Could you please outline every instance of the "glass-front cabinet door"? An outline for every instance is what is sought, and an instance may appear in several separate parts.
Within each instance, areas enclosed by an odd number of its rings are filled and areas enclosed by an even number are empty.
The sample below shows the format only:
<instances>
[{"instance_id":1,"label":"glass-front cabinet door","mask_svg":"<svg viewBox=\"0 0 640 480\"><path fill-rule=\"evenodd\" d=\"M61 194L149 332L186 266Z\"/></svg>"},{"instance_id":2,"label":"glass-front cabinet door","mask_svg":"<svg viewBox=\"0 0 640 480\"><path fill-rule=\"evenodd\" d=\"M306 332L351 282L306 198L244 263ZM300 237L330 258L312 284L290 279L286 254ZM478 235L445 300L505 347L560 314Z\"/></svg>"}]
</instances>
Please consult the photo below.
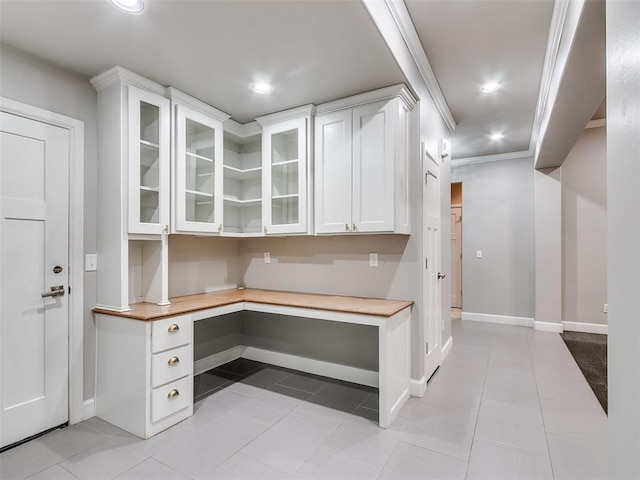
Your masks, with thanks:
<instances>
[{"instance_id":1,"label":"glass-front cabinet door","mask_svg":"<svg viewBox=\"0 0 640 480\"><path fill-rule=\"evenodd\" d=\"M128 217L129 233L140 234L160 234L169 225L169 168L170 146L170 104L168 100L154 93L131 86L128 88L129 174L129 213Z\"/></svg>"},{"instance_id":2,"label":"glass-front cabinet door","mask_svg":"<svg viewBox=\"0 0 640 480\"><path fill-rule=\"evenodd\" d=\"M264 232L269 234L306 233L308 229L307 220L307 130L309 119L305 117L263 126L263 212Z\"/></svg>"},{"instance_id":3,"label":"glass-front cabinet door","mask_svg":"<svg viewBox=\"0 0 640 480\"><path fill-rule=\"evenodd\" d=\"M176 145L175 182L175 230L185 232L218 233L222 230L222 215L223 209L222 194L223 186L222 182L223 128L221 122L184 105L177 104L176 109L176 124L175 139Z\"/></svg>"}]
</instances>

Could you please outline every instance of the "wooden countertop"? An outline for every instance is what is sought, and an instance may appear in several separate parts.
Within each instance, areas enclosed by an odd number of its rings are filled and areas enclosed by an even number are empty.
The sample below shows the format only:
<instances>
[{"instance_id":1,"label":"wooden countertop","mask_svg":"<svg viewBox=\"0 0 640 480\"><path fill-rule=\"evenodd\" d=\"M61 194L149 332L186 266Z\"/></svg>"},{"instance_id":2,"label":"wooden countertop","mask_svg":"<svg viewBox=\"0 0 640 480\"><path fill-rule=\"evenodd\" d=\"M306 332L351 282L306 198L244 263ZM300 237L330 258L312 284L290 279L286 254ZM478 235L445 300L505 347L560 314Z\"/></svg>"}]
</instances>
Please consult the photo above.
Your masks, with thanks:
<instances>
[{"instance_id":1,"label":"wooden countertop","mask_svg":"<svg viewBox=\"0 0 640 480\"><path fill-rule=\"evenodd\" d=\"M117 312L100 308L93 308L94 313L105 314L129 318L138 320L149 321L242 302L247 302L330 311L389 317L412 305L413 301L390 300L375 298L354 297L256 289L233 289L221 291L176 297L170 298L171 305L165 306L160 306L150 303L131 304L131 311L125 312Z\"/></svg>"}]
</instances>

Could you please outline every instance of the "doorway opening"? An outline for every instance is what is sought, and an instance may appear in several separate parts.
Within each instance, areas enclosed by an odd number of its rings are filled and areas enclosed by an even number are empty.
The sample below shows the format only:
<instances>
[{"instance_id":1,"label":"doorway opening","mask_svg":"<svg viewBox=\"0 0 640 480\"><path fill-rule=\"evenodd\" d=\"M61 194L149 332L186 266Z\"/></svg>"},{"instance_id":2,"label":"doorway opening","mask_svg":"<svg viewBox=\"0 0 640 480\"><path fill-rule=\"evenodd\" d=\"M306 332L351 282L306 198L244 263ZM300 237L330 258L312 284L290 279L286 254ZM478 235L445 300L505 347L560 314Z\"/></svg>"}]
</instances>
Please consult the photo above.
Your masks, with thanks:
<instances>
[{"instance_id":1,"label":"doorway opening","mask_svg":"<svg viewBox=\"0 0 640 480\"><path fill-rule=\"evenodd\" d=\"M462 306L462 199L462 182L451 183L451 271L451 316L454 318L461 318Z\"/></svg>"}]
</instances>

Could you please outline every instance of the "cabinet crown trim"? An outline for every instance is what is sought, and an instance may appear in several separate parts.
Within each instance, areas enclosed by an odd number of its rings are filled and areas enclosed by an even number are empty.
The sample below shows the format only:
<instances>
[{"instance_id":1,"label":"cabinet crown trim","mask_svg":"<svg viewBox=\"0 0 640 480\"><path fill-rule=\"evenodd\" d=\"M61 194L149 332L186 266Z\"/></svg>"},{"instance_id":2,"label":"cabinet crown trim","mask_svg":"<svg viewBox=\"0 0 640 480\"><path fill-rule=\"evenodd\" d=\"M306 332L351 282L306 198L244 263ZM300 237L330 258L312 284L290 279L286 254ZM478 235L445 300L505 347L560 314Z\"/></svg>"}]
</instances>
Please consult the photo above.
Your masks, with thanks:
<instances>
[{"instance_id":1,"label":"cabinet crown trim","mask_svg":"<svg viewBox=\"0 0 640 480\"><path fill-rule=\"evenodd\" d=\"M252 121L245 124L241 124L232 119L229 119L224 122L223 128L225 132L242 139L255 136L260 135L262 131L260 125L256 121Z\"/></svg>"},{"instance_id":2,"label":"cabinet crown trim","mask_svg":"<svg viewBox=\"0 0 640 480\"><path fill-rule=\"evenodd\" d=\"M166 88L166 96L172 100L188 106L197 110L222 122L227 121L230 117L230 115L204 102L181 91L173 87L170 86Z\"/></svg>"},{"instance_id":3,"label":"cabinet crown trim","mask_svg":"<svg viewBox=\"0 0 640 480\"><path fill-rule=\"evenodd\" d=\"M305 116L310 116L315 115L316 110L316 106L312 104L306 105L286 110L258 117L255 119L259 124L263 126Z\"/></svg>"},{"instance_id":4,"label":"cabinet crown trim","mask_svg":"<svg viewBox=\"0 0 640 480\"><path fill-rule=\"evenodd\" d=\"M400 84L392 86L386 87L337 100L318 105L316 109L317 114L323 114L355 107L373 102L398 98L401 100L408 110L412 110L417 102L417 100L404 84Z\"/></svg>"},{"instance_id":5,"label":"cabinet crown trim","mask_svg":"<svg viewBox=\"0 0 640 480\"><path fill-rule=\"evenodd\" d=\"M121 82L134 85L158 94L164 96L165 92L165 87L153 81L139 75L119 66L116 66L90 79L90 82L98 92L116 83Z\"/></svg>"}]
</instances>

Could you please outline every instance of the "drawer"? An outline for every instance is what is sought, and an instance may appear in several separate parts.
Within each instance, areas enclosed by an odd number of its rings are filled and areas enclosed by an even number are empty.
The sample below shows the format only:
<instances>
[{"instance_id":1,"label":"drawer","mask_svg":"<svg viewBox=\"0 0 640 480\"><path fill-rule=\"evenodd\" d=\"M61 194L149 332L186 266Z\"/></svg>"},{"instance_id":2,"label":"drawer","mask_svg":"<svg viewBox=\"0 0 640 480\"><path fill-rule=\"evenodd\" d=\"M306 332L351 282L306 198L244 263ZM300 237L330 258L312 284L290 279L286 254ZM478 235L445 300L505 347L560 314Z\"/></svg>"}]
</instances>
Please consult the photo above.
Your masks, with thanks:
<instances>
[{"instance_id":1,"label":"drawer","mask_svg":"<svg viewBox=\"0 0 640 480\"><path fill-rule=\"evenodd\" d=\"M151 390L151 421L156 422L191 405L193 401L193 379L190 375L174 382L158 388Z\"/></svg>"},{"instance_id":2,"label":"drawer","mask_svg":"<svg viewBox=\"0 0 640 480\"><path fill-rule=\"evenodd\" d=\"M151 366L151 387L154 388L188 375L192 375L193 367L193 348L190 344L185 346L155 354L152 355Z\"/></svg>"},{"instance_id":3,"label":"drawer","mask_svg":"<svg viewBox=\"0 0 640 480\"><path fill-rule=\"evenodd\" d=\"M151 343L152 353L155 353L185 345L192 343L192 321L190 315L186 315L153 321L151 328Z\"/></svg>"}]
</instances>

